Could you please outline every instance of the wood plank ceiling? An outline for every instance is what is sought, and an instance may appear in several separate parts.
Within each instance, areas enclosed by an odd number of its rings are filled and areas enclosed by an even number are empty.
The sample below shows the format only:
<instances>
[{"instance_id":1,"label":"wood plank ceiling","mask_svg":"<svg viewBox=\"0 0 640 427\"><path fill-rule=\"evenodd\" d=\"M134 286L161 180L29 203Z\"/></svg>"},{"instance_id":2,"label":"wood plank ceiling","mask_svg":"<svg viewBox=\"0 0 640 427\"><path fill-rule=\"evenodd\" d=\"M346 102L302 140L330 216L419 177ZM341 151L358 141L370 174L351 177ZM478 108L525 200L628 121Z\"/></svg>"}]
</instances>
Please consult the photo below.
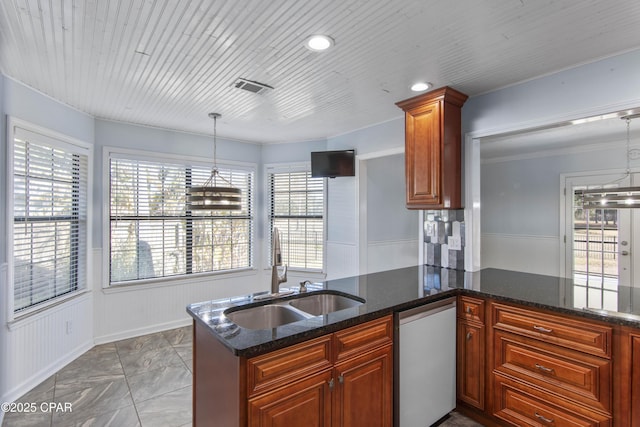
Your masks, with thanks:
<instances>
[{"instance_id":1,"label":"wood plank ceiling","mask_svg":"<svg viewBox=\"0 0 640 427\"><path fill-rule=\"evenodd\" d=\"M333 136L402 116L393 103L413 95L408 86L416 80L429 80L435 87L450 85L472 96L563 69L640 47L640 3L636 0L255 0L1 0L0 5L0 69L2 73L97 118L210 134L212 129L208 111L223 113L217 129L221 137L266 143L309 140ZM302 45L308 35L324 33L336 39L334 49L320 53L309 51ZM240 77L269 84L275 89L262 95L236 89L232 84Z\"/></svg>"}]
</instances>

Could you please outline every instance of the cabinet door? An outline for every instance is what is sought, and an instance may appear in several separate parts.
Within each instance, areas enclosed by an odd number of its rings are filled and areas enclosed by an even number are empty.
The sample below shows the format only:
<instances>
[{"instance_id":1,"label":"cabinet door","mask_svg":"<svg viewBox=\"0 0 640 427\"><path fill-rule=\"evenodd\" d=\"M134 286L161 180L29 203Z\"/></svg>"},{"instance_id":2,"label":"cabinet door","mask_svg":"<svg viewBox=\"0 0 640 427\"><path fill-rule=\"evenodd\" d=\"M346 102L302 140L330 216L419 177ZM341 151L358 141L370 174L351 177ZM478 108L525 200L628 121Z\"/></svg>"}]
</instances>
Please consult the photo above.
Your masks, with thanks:
<instances>
[{"instance_id":1,"label":"cabinet door","mask_svg":"<svg viewBox=\"0 0 640 427\"><path fill-rule=\"evenodd\" d=\"M393 422L392 410L393 406L393 383L392 346L386 346L336 365L334 373L336 380L336 386L334 392L333 411L334 415L333 426L352 427L366 426L371 427L391 427Z\"/></svg>"},{"instance_id":2,"label":"cabinet door","mask_svg":"<svg viewBox=\"0 0 640 427\"><path fill-rule=\"evenodd\" d=\"M405 145L406 189L407 207L439 206L442 202L441 195L441 135L440 116L441 102L437 100L423 105L406 113L405 130Z\"/></svg>"},{"instance_id":3,"label":"cabinet door","mask_svg":"<svg viewBox=\"0 0 640 427\"><path fill-rule=\"evenodd\" d=\"M290 427L294 426L325 427L331 427L331 409L332 405L330 385L332 370L327 370L267 393L262 394L255 398L249 400L248 417L248 427Z\"/></svg>"},{"instance_id":4,"label":"cabinet door","mask_svg":"<svg viewBox=\"0 0 640 427\"><path fill-rule=\"evenodd\" d=\"M631 415L631 426L640 426L640 335L631 336L631 349L632 353L631 362Z\"/></svg>"},{"instance_id":5,"label":"cabinet door","mask_svg":"<svg viewBox=\"0 0 640 427\"><path fill-rule=\"evenodd\" d=\"M457 324L457 347L458 351L457 382L457 395L458 399L480 410L484 410L485 350L485 331L484 326L459 320Z\"/></svg>"}]
</instances>

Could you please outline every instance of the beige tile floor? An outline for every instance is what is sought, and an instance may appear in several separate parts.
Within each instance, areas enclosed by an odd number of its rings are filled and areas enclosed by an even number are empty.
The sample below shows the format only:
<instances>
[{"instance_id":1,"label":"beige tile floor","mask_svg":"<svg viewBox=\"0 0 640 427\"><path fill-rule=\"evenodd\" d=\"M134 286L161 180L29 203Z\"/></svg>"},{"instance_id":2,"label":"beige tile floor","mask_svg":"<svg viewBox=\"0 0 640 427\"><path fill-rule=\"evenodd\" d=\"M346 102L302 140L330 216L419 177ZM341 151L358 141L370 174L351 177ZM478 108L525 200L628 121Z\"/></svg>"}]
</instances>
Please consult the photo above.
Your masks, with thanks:
<instances>
[{"instance_id":1,"label":"beige tile floor","mask_svg":"<svg viewBox=\"0 0 640 427\"><path fill-rule=\"evenodd\" d=\"M71 404L71 412L53 411L26 413L6 413L2 427L34 426L39 427L64 426L161 427L191 426L192 379L192 338L191 327L185 327L97 346L81 356L23 396L18 402L35 404L38 409L41 403L50 403ZM454 412L441 426L446 427L475 427L480 425Z\"/></svg>"}]
</instances>

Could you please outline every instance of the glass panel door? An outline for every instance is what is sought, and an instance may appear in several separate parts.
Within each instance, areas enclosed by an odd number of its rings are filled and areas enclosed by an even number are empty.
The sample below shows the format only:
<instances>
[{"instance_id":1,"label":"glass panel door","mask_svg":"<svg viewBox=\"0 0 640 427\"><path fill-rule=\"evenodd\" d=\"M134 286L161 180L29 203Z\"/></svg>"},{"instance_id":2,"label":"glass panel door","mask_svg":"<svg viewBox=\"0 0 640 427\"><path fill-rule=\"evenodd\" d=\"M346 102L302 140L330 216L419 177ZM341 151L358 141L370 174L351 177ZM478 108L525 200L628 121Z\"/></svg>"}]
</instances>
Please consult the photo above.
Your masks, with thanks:
<instances>
[{"instance_id":1,"label":"glass panel door","mask_svg":"<svg viewBox=\"0 0 640 427\"><path fill-rule=\"evenodd\" d=\"M576 186L572 188L573 192L571 254L572 276L574 280L574 306L610 310L617 310L618 304L618 297L617 293L619 285L628 285L630 269L629 245L630 235L630 209L596 209L586 210L582 208L579 192L585 186Z\"/></svg>"}]
</instances>

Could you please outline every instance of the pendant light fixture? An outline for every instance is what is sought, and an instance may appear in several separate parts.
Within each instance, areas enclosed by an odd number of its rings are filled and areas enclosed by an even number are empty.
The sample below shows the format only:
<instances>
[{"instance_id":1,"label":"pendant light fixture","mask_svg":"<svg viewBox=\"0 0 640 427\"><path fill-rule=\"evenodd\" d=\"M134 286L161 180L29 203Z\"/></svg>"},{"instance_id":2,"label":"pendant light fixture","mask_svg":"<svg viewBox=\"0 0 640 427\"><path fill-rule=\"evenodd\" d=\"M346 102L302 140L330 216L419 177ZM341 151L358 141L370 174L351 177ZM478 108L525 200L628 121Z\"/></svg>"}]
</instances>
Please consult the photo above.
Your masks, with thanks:
<instances>
[{"instance_id":1,"label":"pendant light fixture","mask_svg":"<svg viewBox=\"0 0 640 427\"><path fill-rule=\"evenodd\" d=\"M640 208L640 186L633 186L631 187L613 187L605 188L580 190L576 192L580 195L583 209L608 209L631 208ZM640 117L640 113L634 113L619 117L626 122L627 127L626 138L626 155L627 162L625 175L621 178L606 185L610 186L619 182L631 176L630 168L629 164L630 160L630 126L631 120Z\"/></svg>"},{"instance_id":2,"label":"pendant light fixture","mask_svg":"<svg viewBox=\"0 0 640 427\"><path fill-rule=\"evenodd\" d=\"M232 186L230 182L221 176L217 167L216 149L217 137L217 120L222 115L218 113L209 113L208 116L214 120L213 157L213 168L209 179L201 186L191 187L188 193L188 202L191 210L221 210L225 211L232 210L241 210L241 190Z\"/></svg>"}]
</instances>

